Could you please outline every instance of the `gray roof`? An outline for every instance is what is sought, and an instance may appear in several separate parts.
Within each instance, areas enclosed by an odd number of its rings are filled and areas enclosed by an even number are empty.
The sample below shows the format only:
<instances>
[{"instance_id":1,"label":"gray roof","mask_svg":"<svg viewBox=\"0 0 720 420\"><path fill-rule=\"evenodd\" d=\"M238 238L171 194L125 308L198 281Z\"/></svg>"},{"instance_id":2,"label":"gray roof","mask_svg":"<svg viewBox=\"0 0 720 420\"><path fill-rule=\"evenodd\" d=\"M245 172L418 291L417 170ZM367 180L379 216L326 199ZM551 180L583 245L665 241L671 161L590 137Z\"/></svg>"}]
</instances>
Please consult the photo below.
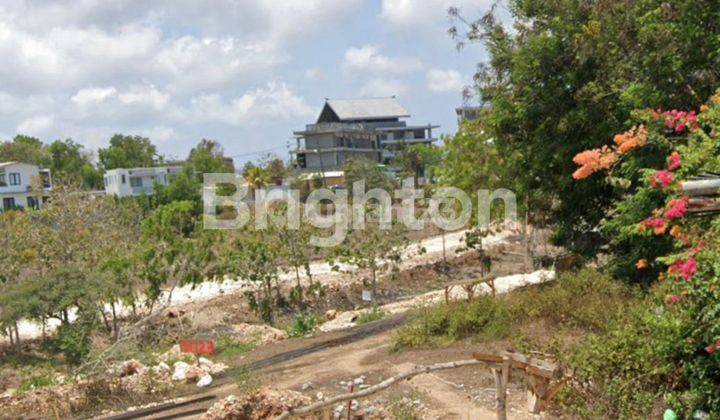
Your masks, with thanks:
<instances>
[{"instance_id":1,"label":"gray roof","mask_svg":"<svg viewBox=\"0 0 720 420\"><path fill-rule=\"evenodd\" d=\"M395 97L386 97L384 98L343 99L328 100L327 103L336 114L341 121L352 120L363 120L406 117L410 116L407 111L400 104Z\"/></svg>"}]
</instances>

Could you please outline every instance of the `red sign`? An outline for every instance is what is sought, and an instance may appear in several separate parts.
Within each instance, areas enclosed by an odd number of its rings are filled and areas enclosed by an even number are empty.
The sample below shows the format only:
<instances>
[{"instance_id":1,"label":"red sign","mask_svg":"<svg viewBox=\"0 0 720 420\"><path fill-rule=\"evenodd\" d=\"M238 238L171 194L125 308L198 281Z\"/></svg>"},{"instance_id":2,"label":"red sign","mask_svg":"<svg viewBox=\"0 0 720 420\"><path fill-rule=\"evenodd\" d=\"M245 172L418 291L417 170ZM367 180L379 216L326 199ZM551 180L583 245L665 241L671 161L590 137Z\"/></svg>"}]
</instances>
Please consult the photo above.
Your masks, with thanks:
<instances>
[{"instance_id":1,"label":"red sign","mask_svg":"<svg viewBox=\"0 0 720 420\"><path fill-rule=\"evenodd\" d=\"M209 340L180 340L179 344L181 353L188 353L196 355L216 355L216 348L214 342Z\"/></svg>"}]
</instances>

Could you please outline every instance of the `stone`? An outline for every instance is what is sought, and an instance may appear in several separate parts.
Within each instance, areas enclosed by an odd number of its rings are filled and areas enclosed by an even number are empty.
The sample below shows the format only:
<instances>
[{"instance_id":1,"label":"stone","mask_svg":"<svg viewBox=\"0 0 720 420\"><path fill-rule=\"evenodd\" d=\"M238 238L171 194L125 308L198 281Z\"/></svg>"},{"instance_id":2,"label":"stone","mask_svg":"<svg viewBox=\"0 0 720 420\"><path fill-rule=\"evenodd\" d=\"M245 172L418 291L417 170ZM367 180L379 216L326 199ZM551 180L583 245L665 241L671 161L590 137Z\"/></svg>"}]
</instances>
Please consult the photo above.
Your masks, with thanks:
<instances>
[{"instance_id":1,"label":"stone","mask_svg":"<svg viewBox=\"0 0 720 420\"><path fill-rule=\"evenodd\" d=\"M337 316L337 311L335 310L327 310L324 315L327 320L332 320L336 318Z\"/></svg>"},{"instance_id":2,"label":"stone","mask_svg":"<svg viewBox=\"0 0 720 420\"><path fill-rule=\"evenodd\" d=\"M182 381L186 380L187 376L187 372L190 367L187 363L181 361L174 363L174 372L172 376L172 381Z\"/></svg>"},{"instance_id":3,"label":"stone","mask_svg":"<svg viewBox=\"0 0 720 420\"><path fill-rule=\"evenodd\" d=\"M200 378L197 383L197 387L201 388L206 387L212 384L213 380L212 376L210 374L206 374Z\"/></svg>"},{"instance_id":4,"label":"stone","mask_svg":"<svg viewBox=\"0 0 720 420\"><path fill-rule=\"evenodd\" d=\"M301 391L306 391L312 389L313 387L312 383L308 382L306 383L304 383L301 388L303 390Z\"/></svg>"},{"instance_id":5,"label":"stone","mask_svg":"<svg viewBox=\"0 0 720 420\"><path fill-rule=\"evenodd\" d=\"M123 365L120 373L120 377L125 377L134 375L145 372L145 368L138 360L132 359L123 363Z\"/></svg>"}]
</instances>

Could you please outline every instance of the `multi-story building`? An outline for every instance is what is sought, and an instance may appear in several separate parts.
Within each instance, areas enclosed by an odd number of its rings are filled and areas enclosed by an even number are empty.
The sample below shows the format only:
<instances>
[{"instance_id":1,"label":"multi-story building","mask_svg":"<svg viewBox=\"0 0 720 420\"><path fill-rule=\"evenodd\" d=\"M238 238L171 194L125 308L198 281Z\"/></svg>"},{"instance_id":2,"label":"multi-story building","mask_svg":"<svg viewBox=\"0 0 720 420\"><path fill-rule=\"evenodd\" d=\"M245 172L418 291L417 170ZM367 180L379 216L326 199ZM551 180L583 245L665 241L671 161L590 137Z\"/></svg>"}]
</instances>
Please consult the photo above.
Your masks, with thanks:
<instances>
[{"instance_id":1,"label":"multi-story building","mask_svg":"<svg viewBox=\"0 0 720 420\"><path fill-rule=\"evenodd\" d=\"M6 162L0 164L0 211L22 208L40 208L46 200L46 194L52 189L50 170L41 168L37 165L18 162Z\"/></svg>"},{"instance_id":2,"label":"multi-story building","mask_svg":"<svg viewBox=\"0 0 720 420\"><path fill-rule=\"evenodd\" d=\"M432 137L432 130L438 125L409 125L400 119L411 116L394 97L380 98L352 99L344 100L327 100L316 123L307 125L305 130L295 132L297 147L293 152L296 156L298 167L314 172L338 172L347 160L361 157L380 163L390 164L401 149L412 144L430 144L438 139Z\"/></svg>"},{"instance_id":3,"label":"multi-story building","mask_svg":"<svg viewBox=\"0 0 720 420\"><path fill-rule=\"evenodd\" d=\"M153 195L154 184L168 185L174 175L181 171L181 166L165 166L161 167L139 168L119 168L106 171L104 177L105 193L108 195L114 195L120 197L147 195Z\"/></svg>"}]
</instances>

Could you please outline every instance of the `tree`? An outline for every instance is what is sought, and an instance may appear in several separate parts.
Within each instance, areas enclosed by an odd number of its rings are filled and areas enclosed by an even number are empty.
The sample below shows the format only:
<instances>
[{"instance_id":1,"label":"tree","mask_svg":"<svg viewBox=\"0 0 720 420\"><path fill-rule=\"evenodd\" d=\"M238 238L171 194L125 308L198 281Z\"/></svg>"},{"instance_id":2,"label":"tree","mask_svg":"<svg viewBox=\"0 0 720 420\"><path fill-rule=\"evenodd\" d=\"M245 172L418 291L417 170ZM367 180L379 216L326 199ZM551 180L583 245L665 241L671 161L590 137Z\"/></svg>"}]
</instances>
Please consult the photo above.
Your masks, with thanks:
<instances>
[{"instance_id":1,"label":"tree","mask_svg":"<svg viewBox=\"0 0 720 420\"><path fill-rule=\"evenodd\" d=\"M337 262L353 265L359 269L369 271L373 296L373 300L377 298L377 271L385 264L392 264L400 261L402 251L408 243L405 228L398 223L393 223L389 229L385 229L375 220L367 220L364 229L358 229L350 230L342 244L334 249L328 258L334 269L338 269Z\"/></svg>"},{"instance_id":2,"label":"tree","mask_svg":"<svg viewBox=\"0 0 720 420\"><path fill-rule=\"evenodd\" d=\"M263 320L271 324L274 322L275 307L285 302L277 284L281 260L281 254L276 237L266 230L257 230L248 225L244 229L238 232L230 239L228 248L225 257L226 272L258 284L258 294L250 292L245 294L250 300L250 305L260 316Z\"/></svg>"},{"instance_id":3,"label":"tree","mask_svg":"<svg viewBox=\"0 0 720 420\"><path fill-rule=\"evenodd\" d=\"M103 178L102 174L90 161L90 156L83 151L83 146L75 142L71 139L62 140L56 140L47 148L51 158L50 168L54 179L61 180L68 183L74 183L92 189L101 189L103 186Z\"/></svg>"},{"instance_id":4,"label":"tree","mask_svg":"<svg viewBox=\"0 0 720 420\"><path fill-rule=\"evenodd\" d=\"M378 188L391 192L395 188L395 184L388 176L383 167L372 161L360 158L348 160L343 167L346 181L350 196L352 196L352 187L353 183L361 180L365 181L365 186L366 190Z\"/></svg>"},{"instance_id":5,"label":"tree","mask_svg":"<svg viewBox=\"0 0 720 420\"><path fill-rule=\"evenodd\" d=\"M266 172L263 168L259 167L250 167L245 178L251 190L253 198L255 198L255 191L259 189L265 188L269 182L269 178Z\"/></svg>"},{"instance_id":6,"label":"tree","mask_svg":"<svg viewBox=\"0 0 720 420\"><path fill-rule=\"evenodd\" d=\"M442 148L431 145L414 144L406 147L397 155L393 164L400 167L400 171L399 175L404 179L410 177L414 178L416 187L419 179L423 177L432 182L438 174L439 169L442 167Z\"/></svg>"},{"instance_id":7,"label":"tree","mask_svg":"<svg viewBox=\"0 0 720 420\"><path fill-rule=\"evenodd\" d=\"M176 201L186 201L194 204L194 215L200 215L202 212L201 184L196 175L191 165L185 165L180 172L173 176L168 185L156 184L154 187L154 192L151 198L152 205L156 207L169 204Z\"/></svg>"},{"instance_id":8,"label":"tree","mask_svg":"<svg viewBox=\"0 0 720 420\"><path fill-rule=\"evenodd\" d=\"M0 213L0 229L3 233L0 237L0 246L4 250L0 255L0 331L9 338L19 351L21 343L17 322L28 315L28 302L21 292L23 282L27 273L24 267L28 266L37 257L37 252L33 247L33 243L25 237L30 229L30 216L27 212L11 211Z\"/></svg>"},{"instance_id":9,"label":"tree","mask_svg":"<svg viewBox=\"0 0 720 420\"><path fill-rule=\"evenodd\" d=\"M555 240L592 255L602 243L597 227L614 196L612 187L594 180L580 184L572 181L571 175L575 168L567 158L583 150L599 147L624 127L632 109L648 107L670 109L696 108L720 84L720 74L707 69L718 67L718 57L710 52L720 49L720 26L714 1L682 1L671 2L656 0L639 1L579 2L574 0L536 1L511 0L507 8L512 11L515 28L510 32L490 14L473 22L467 21L455 8L450 11L464 26L450 29L461 42L484 42L490 55L488 62L480 66L476 78L481 99L488 107L483 117L483 125L507 168L512 169L520 201L525 205L548 215L556 225Z\"/></svg>"},{"instance_id":10,"label":"tree","mask_svg":"<svg viewBox=\"0 0 720 420\"><path fill-rule=\"evenodd\" d=\"M198 220L194 203L187 201L174 201L157 207L142 223L142 236L140 260L141 264L140 273L148 282L147 296L152 306L157 302L165 288L167 287L167 303L171 302L173 292L175 288L187 284L195 284L219 274L220 262L218 258L217 244L223 236L222 232L197 228Z\"/></svg>"},{"instance_id":11,"label":"tree","mask_svg":"<svg viewBox=\"0 0 720 420\"><path fill-rule=\"evenodd\" d=\"M108 148L98 150L100 165L104 170L108 170L117 168L150 167L154 166L157 155L157 151L155 146L146 137L116 134L111 137Z\"/></svg>"},{"instance_id":12,"label":"tree","mask_svg":"<svg viewBox=\"0 0 720 420\"><path fill-rule=\"evenodd\" d=\"M46 167L50 164L51 159L46 147L40 140L34 137L23 135L17 135L12 139L14 140L0 143L0 162L14 161L34 164Z\"/></svg>"},{"instance_id":13,"label":"tree","mask_svg":"<svg viewBox=\"0 0 720 420\"><path fill-rule=\"evenodd\" d=\"M231 159L225 157L222 146L215 140L202 139L196 147L192 149L188 157L188 162L199 178L205 173L230 173L234 172L234 167Z\"/></svg>"}]
</instances>

